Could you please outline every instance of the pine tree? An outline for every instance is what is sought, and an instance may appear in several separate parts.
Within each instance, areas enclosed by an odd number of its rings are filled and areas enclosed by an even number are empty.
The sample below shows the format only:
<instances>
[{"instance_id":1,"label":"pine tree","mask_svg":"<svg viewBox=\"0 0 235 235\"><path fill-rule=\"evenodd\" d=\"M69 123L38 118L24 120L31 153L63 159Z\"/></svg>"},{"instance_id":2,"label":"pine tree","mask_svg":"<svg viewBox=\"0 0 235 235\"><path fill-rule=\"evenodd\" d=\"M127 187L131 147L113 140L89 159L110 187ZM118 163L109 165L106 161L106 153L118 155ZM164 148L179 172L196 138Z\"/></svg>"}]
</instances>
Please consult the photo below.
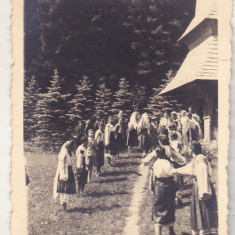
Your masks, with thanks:
<instances>
[{"instance_id":1,"label":"pine tree","mask_svg":"<svg viewBox=\"0 0 235 235\"><path fill-rule=\"evenodd\" d=\"M146 105L147 97L146 92L146 88L144 86L140 86L137 84L136 84L133 90L133 109L136 110L143 110Z\"/></svg>"},{"instance_id":2,"label":"pine tree","mask_svg":"<svg viewBox=\"0 0 235 235\"><path fill-rule=\"evenodd\" d=\"M95 104L95 115L97 119L99 119L108 118L106 117L110 114L110 110L112 105L112 91L106 87L106 86L105 82L102 82L99 86L99 88L96 93Z\"/></svg>"},{"instance_id":3,"label":"pine tree","mask_svg":"<svg viewBox=\"0 0 235 235\"><path fill-rule=\"evenodd\" d=\"M53 150L60 146L66 138L69 129L69 125L66 114L68 113L68 107L67 103L70 96L69 94L65 94L62 85L62 81L58 74L58 70L54 70L54 74L51 81L50 80L51 85L48 89L47 93L40 94L39 99L36 106L36 113L34 116L38 120L36 125L37 131L37 136L35 140L37 144L43 145L44 148L48 148L49 146L53 146Z\"/></svg>"},{"instance_id":4,"label":"pine tree","mask_svg":"<svg viewBox=\"0 0 235 235\"><path fill-rule=\"evenodd\" d=\"M125 113L130 114L133 110L132 104L133 96L134 96L132 90L131 92L130 86L128 82L125 78L126 77L122 77L119 82L119 89L114 93L115 100L112 106L112 112L117 114L118 110L123 110Z\"/></svg>"},{"instance_id":5,"label":"pine tree","mask_svg":"<svg viewBox=\"0 0 235 235\"><path fill-rule=\"evenodd\" d=\"M182 104L179 103L178 100L171 96L163 96L158 94L171 82L175 75L175 72L171 69L165 74L165 78L163 80L162 78L162 83L157 88L153 88L153 96L150 97L150 101L148 105L148 110L151 111L152 115L153 116L157 117L159 120L163 113L165 112L169 113L173 111L177 111L182 108Z\"/></svg>"},{"instance_id":6,"label":"pine tree","mask_svg":"<svg viewBox=\"0 0 235 235\"><path fill-rule=\"evenodd\" d=\"M67 115L73 124L77 124L76 123L78 120L87 119L93 114L94 109L93 105L94 103L92 93L92 85L89 80L87 76L83 76L82 80L80 80L80 82L77 86L76 85L77 89L76 93L70 101L70 110Z\"/></svg>"},{"instance_id":7,"label":"pine tree","mask_svg":"<svg viewBox=\"0 0 235 235\"><path fill-rule=\"evenodd\" d=\"M37 102L40 89L39 90L38 84L34 76L33 76L25 90L24 95L24 105L23 103L24 109L24 137L25 141L30 140L35 134L35 127L34 129L35 121L37 121L33 118L35 111L35 107Z\"/></svg>"}]
</instances>

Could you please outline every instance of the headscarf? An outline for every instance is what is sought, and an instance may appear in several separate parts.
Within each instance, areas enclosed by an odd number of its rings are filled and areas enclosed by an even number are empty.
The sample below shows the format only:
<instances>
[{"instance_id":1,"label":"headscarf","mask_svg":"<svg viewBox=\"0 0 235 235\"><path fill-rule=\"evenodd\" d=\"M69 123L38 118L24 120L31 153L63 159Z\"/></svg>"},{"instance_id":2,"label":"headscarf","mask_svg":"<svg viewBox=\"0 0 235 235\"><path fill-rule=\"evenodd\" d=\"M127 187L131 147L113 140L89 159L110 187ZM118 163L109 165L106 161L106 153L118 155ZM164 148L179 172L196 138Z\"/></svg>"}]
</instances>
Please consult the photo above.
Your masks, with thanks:
<instances>
[{"instance_id":1,"label":"headscarf","mask_svg":"<svg viewBox=\"0 0 235 235\"><path fill-rule=\"evenodd\" d=\"M143 113L145 114L142 114L140 121L138 124L138 132L140 132L144 129L150 130L150 121L147 113Z\"/></svg>"},{"instance_id":2,"label":"headscarf","mask_svg":"<svg viewBox=\"0 0 235 235\"><path fill-rule=\"evenodd\" d=\"M138 124L139 114L137 111L134 111L131 116L130 119L129 124L128 122L128 127L129 131L130 131L137 128Z\"/></svg>"},{"instance_id":3,"label":"headscarf","mask_svg":"<svg viewBox=\"0 0 235 235\"><path fill-rule=\"evenodd\" d=\"M72 144L72 140L70 140L66 142L62 145L60 152L58 156L58 164L56 173L54 181L53 192L53 198L55 201L58 195L57 190L58 177L60 177L60 179L67 179L68 177L68 165L71 165L71 161L70 156L68 149L71 145Z\"/></svg>"}]
</instances>

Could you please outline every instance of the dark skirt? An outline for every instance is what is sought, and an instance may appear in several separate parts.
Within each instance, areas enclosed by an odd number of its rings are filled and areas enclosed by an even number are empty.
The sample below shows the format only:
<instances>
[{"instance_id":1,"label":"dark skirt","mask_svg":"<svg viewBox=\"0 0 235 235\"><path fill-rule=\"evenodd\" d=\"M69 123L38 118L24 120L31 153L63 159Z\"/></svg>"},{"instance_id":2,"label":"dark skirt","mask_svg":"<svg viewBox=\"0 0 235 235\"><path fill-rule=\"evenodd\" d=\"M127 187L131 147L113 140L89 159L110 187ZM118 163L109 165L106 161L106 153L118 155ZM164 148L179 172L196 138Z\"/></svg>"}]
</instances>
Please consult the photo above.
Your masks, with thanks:
<instances>
[{"instance_id":1,"label":"dark skirt","mask_svg":"<svg viewBox=\"0 0 235 235\"><path fill-rule=\"evenodd\" d=\"M116 152L119 152L124 150L125 148L125 139L123 134L122 133L118 133L116 137Z\"/></svg>"},{"instance_id":2,"label":"dark skirt","mask_svg":"<svg viewBox=\"0 0 235 235\"><path fill-rule=\"evenodd\" d=\"M211 185L212 197L207 200L199 200L198 197L198 187L196 181L195 182L192 191L191 213L191 226L192 230L199 230L204 229L217 228L218 226L218 216L217 203L215 190L212 184Z\"/></svg>"},{"instance_id":3,"label":"dark skirt","mask_svg":"<svg viewBox=\"0 0 235 235\"><path fill-rule=\"evenodd\" d=\"M160 179L156 179L155 186L155 193L153 201L153 216L155 223L165 226L173 225L173 224L175 220L175 205L176 187L175 183L173 179L174 178L158 178Z\"/></svg>"},{"instance_id":4,"label":"dark skirt","mask_svg":"<svg viewBox=\"0 0 235 235\"><path fill-rule=\"evenodd\" d=\"M98 145L97 153L96 154L97 166L99 167L104 165L104 143L102 142L101 141Z\"/></svg>"},{"instance_id":5,"label":"dark skirt","mask_svg":"<svg viewBox=\"0 0 235 235\"><path fill-rule=\"evenodd\" d=\"M57 193L74 194L76 193L76 189L74 173L73 174L72 166L68 166L68 180L66 181L59 180L59 175L58 178L57 189Z\"/></svg>"},{"instance_id":6,"label":"dark skirt","mask_svg":"<svg viewBox=\"0 0 235 235\"><path fill-rule=\"evenodd\" d=\"M142 151L144 151L148 152L151 146L151 140L147 129L144 129L139 136L139 141L140 145L139 146Z\"/></svg>"},{"instance_id":7,"label":"dark skirt","mask_svg":"<svg viewBox=\"0 0 235 235\"><path fill-rule=\"evenodd\" d=\"M139 146L138 145L138 139L137 130L134 129L129 132L128 146L133 147Z\"/></svg>"},{"instance_id":8,"label":"dark skirt","mask_svg":"<svg viewBox=\"0 0 235 235\"><path fill-rule=\"evenodd\" d=\"M82 168L84 169L77 169L77 180L79 185L82 184L84 184L84 186L87 182L88 170L87 172L86 168Z\"/></svg>"},{"instance_id":9,"label":"dark skirt","mask_svg":"<svg viewBox=\"0 0 235 235\"><path fill-rule=\"evenodd\" d=\"M117 143L115 138L115 134L112 130L112 132L110 132L110 144L105 146L106 152L107 153L111 154L112 155L116 155L116 151L117 149L116 145Z\"/></svg>"}]
</instances>

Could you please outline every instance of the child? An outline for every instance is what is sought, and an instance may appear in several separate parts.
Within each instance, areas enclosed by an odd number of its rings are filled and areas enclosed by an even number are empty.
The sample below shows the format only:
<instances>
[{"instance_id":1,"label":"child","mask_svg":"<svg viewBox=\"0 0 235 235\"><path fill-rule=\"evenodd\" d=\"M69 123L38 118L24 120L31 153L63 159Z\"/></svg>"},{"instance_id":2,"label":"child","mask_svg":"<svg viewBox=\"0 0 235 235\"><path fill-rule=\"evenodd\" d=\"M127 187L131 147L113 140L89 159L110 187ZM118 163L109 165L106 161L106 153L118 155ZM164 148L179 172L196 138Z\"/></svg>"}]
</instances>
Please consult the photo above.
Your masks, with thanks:
<instances>
[{"instance_id":1,"label":"child","mask_svg":"<svg viewBox=\"0 0 235 235\"><path fill-rule=\"evenodd\" d=\"M85 138L81 138L80 140L82 144L77 148L76 152L77 162L76 160L77 173L78 191L78 196L83 195L84 193L85 186L87 182L88 170L87 172L85 160L86 152L87 143Z\"/></svg>"},{"instance_id":2,"label":"child","mask_svg":"<svg viewBox=\"0 0 235 235\"><path fill-rule=\"evenodd\" d=\"M89 183L91 181L91 177L93 165L95 165L96 157L97 144L95 138L94 134L94 130L89 128L88 133L87 148L85 161L86 163L86 168L88 171L88 177L87 182Z\"/></svg>"},{"instance_id":3,"label":"child","mask_svg":"<svg viewBox=\"0 0 235 235\"><path fill-rule=\"evenodd\" d=\"M105 156L109 165L111 165L111 158L115 155L116 145L114 129L114 127L112 123L113 120L112 117L109 117L108 120L108 122L105 127Z\"/></svg>"},{"instance_id":4,"label":"child","mask_svg":"<svg viewBox=\"0 0 235 235\"><path fill-rule=\"evenodd\" d=\"M215 190L211 182L210 175L211 177L211 169L206 157L202 155L202 151L200 143L194 143L192 151L193 151L193 157L192 161L185 166L177 169L173 169L173 173L194 176L194 183L192 192L191 211L191 224L192 234L194 235L199 233L200 235L207 234L215 234L218 225L218 221L217 202L216 197Z\"/></svg>"},{"instance_id":5,"label":"child","mask_svg":"<svg viewBox=\"0 0 235 235\"><path fill-rule=\"evenodd\" d=\"M102 130L103 132L103 123L101 122L100 121L98 125L99 129L98 129L95 134L95 138L97 145L96 159L97 161L97 176L100 176L101 174L101 168L104 164L104 140L103 142L104 136Z\"/></svg>"},{"instance_id":6,"label":"child","mask_svg":"<svg viewBox=\"0 0 235 235\"><path fill-rule=\"evenodd\" d=\"M53 196L55 201L59 193L60 197L60 202L63 206L64 210L66 210L66 206L69 200L69 195L74 194L76 194L76 190L75 179L74 174L72 169L71 154L74 142L70 140L65 143L61 148L60 152L58 156L58 165L54 183L54 189Z\"/></svg>"}]
</instances>

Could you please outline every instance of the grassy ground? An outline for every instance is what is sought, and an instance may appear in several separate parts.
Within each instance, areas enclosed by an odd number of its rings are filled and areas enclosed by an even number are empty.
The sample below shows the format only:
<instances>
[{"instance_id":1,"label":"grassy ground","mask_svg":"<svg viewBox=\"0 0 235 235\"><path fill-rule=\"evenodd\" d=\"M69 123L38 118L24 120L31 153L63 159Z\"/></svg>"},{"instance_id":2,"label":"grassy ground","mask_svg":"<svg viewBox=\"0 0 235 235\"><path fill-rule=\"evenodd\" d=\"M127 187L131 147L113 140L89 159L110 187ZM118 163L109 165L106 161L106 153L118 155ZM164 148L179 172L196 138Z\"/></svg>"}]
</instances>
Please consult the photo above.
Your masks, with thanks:
<instances>
[{"instance_id":1,"label":"grassy ground","mask_svg":"<svg viewBox=\"0 0 235 235\"><path fill-rule=\"evenodd\" d=\"M96 177L93 174L92 182L85 188L85 197L81 198L73 196L71 202L68 206L67 212L63 211L58 203L56 205L52 200L53 183L57 165L57 156L52 154L36 154L26 153L28 173L31 181L28 189L29 193L28 204L29 211L28 232L33 235L40 234L72 234L76 235L95 234L121 234L125 224L125 219L128 215L128 208L130 205L134 184L139 175L138 168L141 158L136 153L132 156L122 155L116 160L116 166L108 169L104 167L102 177Z\"/></svg>"},{"instance_id":2,"label":"grassy ground","mask_svg":"<svg viewBox=\"0 0 235 235\"><path fill-rule=\"evenodd\" d=\"M52 200L53 183L57 165L57 156L53 154L38 154L26 153L27 160L28 172L31 181L28 187L29 195L28 203L29 213L28 230L31 235L44 234L65 234L80 235L121 234L125 226L125 218L129 215L128 208L131 202L133 187L140 174L138 172L138 167L141 161L141 156L133 153L130 157L126 154L121 155L116 161L115 167L109 168L103 168L103 174L100 178L93 175L92 182L86 186L85 193L85 197L81 198L73 197L68 207L67 212L63 211L59 203L55 204ZM191 187L190 182L184 188L182 192L183 204L183 208L178 208L176 212L176 219L175 228L176 234L181 234L185 235L190 234L190 211ZM149 235L154 234L154 225L151 219L152 195L147 184L145 188L146 194L140 209L141 210L139 222L141 235ZM213 170L212 182L216 182L217 174L217 162L212 162ZM165 228L162 234L168 234Z\"/></svg>"}]
</instances>

